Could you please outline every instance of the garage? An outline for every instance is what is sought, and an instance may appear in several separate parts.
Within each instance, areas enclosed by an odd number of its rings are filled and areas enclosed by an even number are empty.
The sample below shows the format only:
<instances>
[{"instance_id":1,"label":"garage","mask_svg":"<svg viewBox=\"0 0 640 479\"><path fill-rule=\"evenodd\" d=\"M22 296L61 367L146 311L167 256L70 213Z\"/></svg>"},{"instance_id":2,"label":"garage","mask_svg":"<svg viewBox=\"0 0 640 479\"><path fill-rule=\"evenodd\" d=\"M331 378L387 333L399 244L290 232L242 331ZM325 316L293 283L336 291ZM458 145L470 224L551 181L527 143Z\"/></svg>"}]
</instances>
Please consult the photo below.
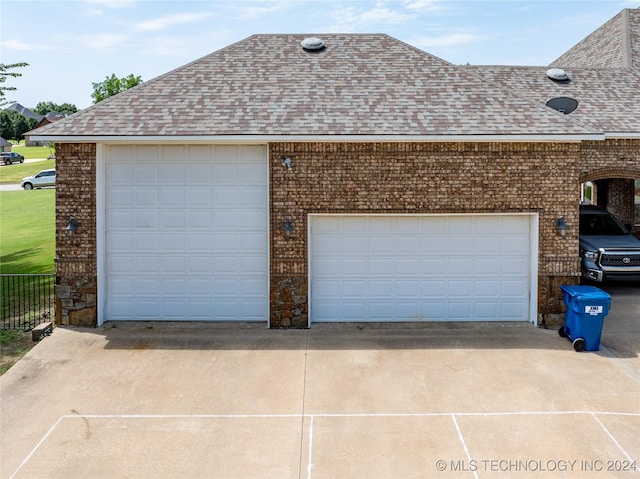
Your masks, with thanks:
<instances>
[{"instance_id":1,"label":"garage","mask_svg":"<svg viewBox=\"0 0 640 479\"><path fill-rule=\"evenodd\" d=\"M267 152L264 146L184 145L115 145L104 147L98 161L98 186L102 172L104 189L97 194L104 197L105 210L103 217L98 216L98 229L104 228L104 243L97 246L103 253L99 276L105 278L101 321L112 320L266 321L268 317L268 232Z\"/></svg>"},{"instance_id":2,"label":"garage","mask_svg":"<svg viewBox=\"0 0 640 479\"><path fill-rule=\"evenodd\" d=\"M367 321L371 322L440 321L536 321L537 271L537 216L530 214L470 214L466 215L311 215L309 219L310 235L310 317L312 322Z\"/></svg>"}]
</instances>

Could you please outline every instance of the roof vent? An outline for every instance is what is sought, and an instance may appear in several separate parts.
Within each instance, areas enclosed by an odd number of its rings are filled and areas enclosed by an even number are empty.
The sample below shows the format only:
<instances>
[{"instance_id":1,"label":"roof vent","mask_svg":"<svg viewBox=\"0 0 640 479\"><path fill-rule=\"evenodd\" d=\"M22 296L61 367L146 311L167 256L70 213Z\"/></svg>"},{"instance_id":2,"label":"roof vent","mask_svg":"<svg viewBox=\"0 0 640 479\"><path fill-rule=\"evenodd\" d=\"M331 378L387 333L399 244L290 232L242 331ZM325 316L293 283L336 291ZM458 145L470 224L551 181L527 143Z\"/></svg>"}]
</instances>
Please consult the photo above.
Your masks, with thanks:
<instances>
[{"instance_id":1,"label":"roof vent","mask_svg":"<svg viewBox=\"0 0 640 479\"><path fill-rule=\"evenodd\" d=\"M567 72L562 69L558 68L551 68L546 71L547 76L552 80L558 82L569 82L570 78Z\"/></svg>"},{"instance_id":2,"label":"roof vent","mask_svg":"<svg viewBox=\"0 0 640 479\"><path fill-rule=\"evenodd\" d=\"M572 98L568 97L559 97L550 99L546 102L546 106L554 109L560 112L565 114L569 114L576 110L578 106L578 101Z\"/></svg>"},{"instance_id":3,"label":"roof vent","mask_svg":"<svg viewBox=\"0 0 640 479\"><path fill-rule=\"evenodd\" d=\"M301 43L302 48L306 51L315 53L325 50L326 46L323 41L319 38L315 37L310 37L304 39Z\"/></svg>"}]
</instances>

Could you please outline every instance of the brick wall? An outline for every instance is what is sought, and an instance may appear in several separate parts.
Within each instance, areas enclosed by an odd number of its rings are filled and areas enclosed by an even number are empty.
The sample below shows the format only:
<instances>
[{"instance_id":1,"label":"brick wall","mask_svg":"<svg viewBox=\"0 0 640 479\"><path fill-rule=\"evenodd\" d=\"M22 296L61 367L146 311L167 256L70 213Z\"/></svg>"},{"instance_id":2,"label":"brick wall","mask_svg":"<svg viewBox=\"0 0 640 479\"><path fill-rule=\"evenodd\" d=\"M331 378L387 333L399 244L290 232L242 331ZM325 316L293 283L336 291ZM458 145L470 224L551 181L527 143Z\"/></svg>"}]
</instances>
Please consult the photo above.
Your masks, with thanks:
<instances>
[{"instance_id":1,"label":"brick wall","mask_svg":"<svg viewBox=\"0 0 640 479\"><path fill-rule=\"evenodd\" d=\"M90 326L97 324L96 307L97 296L96 239L96 151L95 144L56 144L56 282L57 320L58 324L84 325ZM69 237L65 229L71 216L79 222L79 227L73 236Z\"/></svg>"},{"instance_id":2,"label":"brick wall","mask_svg":"<svg viewBox=\"0 0 640 479\"><path fill-rule=\"evenodd\" d=\"M579 271L577 248L579 182L607 178L640 178L640 140L608 140L604 142L526 144L520 143L278 143L270 144L271 304L271 325L275 327L305 327L307 323L307 213L463 213L536 212L540 219L539 282L539 323L551 325L563 320L563 305L558 285L576 282ZM57 144L56 230L56 275L59 324L96 324L97 283L96 260L96 149L94 144ZM555 221L563 214L570 229L564 241L556 235ZM69 239L64 230L71 216L81 223L75 235ZM291 238L285 239L283 227L285 220L291 220L293 227ZM280 164L285 156L293 159L293 169L288 170Z\"/></svg>"},{"instance_id":3,"label":"brick wall","mask_svg":"<svg viewBox=\"0 0 640 479\"><path fill-rule=\"evenodd\" d=\"M539 321L546 324L561 321L562 303L559 284L576 283L579 269L577 250L577 208L580 198L578 175L579 144L550 143L530 144L512 143L278 143L270 145L271 247L271 327L307 326L307 214L312 213L465 213L537 212L540 219L539 288ZM565 240L558 238L555 219L564 214L570 230ZM293 229L290 240L285 238L283 227L285 220L291 220ZM293 168L289 171L280 164L284 157L291 157Z\"/></svg>"}]
</instances>

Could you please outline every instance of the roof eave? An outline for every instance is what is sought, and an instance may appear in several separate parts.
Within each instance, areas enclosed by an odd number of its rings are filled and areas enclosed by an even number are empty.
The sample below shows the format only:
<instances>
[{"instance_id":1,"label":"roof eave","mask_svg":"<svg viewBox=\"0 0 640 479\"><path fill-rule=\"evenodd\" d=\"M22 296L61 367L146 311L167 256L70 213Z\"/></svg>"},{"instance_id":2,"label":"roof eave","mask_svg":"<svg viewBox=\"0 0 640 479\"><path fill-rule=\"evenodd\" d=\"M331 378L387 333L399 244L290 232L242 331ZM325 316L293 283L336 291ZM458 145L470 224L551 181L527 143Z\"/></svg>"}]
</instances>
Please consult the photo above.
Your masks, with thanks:
<instances>
[{"instance_id":1,"label":"roof eave","mask_svg":"<svg viewBox=\"0 0 640 479\"><path fill-rule=\"evenodd\" d=\"M75 143L128 144L137 143L141 144L194 143L261 144L277 142L443 142L561 142L600 141L609 138L612 134L592 133L583 134L558 134L512 135L505 134L491 135L487 134L451 135L210 135L194 136L190 135L160 136L155 135L143 136L125 136L91 135L66 136L52 135L30 135L30 141L47 141L59 143ZM638 133L634 138L640 137Z\"/></svg>"},{"instance_id":2,"label":"roof eave","mask_svg":"<svg viewBox=\"0 0 640 479\"><path fill-rule=\"evenodd\" d=\"M640 132L607 132L609 133L605 133L605 139L640 139Z\"/></svg>"}]
</instances>

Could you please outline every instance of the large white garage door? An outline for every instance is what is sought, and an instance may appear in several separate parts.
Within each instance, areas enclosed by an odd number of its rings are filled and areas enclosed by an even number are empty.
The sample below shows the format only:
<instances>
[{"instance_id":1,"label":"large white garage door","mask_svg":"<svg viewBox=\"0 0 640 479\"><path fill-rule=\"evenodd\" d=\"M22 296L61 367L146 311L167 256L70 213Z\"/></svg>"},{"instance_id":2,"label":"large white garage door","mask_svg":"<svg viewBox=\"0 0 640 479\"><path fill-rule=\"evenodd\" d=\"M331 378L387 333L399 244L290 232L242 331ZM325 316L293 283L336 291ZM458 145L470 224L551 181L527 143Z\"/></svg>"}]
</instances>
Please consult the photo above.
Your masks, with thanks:
<instances>
[{"instance_id":1,"label":"large white garage door","mask_svg":"<svg viewBox=\"0 0 640 479\"><path fill-rule=\"evenodd\" d=\"M267 171L266 148L255 146L111 146L105 148L105 261L106 291L105 320L268 320L268 242Z\"/></svg>"},{"instance_id":2,"label":"large white garage door","mask_svg":"<svg viewBox=\"0 0 640 479\"><path fill-rule=\"evenodd\" d=\"M344 215L340 216L311 215L310 220L311 228L310 261L311 321L533 321L530 300L534 264L532 260L532 231L537 217L530 215L367 216Z\"/></svg>"}]
</instances>

